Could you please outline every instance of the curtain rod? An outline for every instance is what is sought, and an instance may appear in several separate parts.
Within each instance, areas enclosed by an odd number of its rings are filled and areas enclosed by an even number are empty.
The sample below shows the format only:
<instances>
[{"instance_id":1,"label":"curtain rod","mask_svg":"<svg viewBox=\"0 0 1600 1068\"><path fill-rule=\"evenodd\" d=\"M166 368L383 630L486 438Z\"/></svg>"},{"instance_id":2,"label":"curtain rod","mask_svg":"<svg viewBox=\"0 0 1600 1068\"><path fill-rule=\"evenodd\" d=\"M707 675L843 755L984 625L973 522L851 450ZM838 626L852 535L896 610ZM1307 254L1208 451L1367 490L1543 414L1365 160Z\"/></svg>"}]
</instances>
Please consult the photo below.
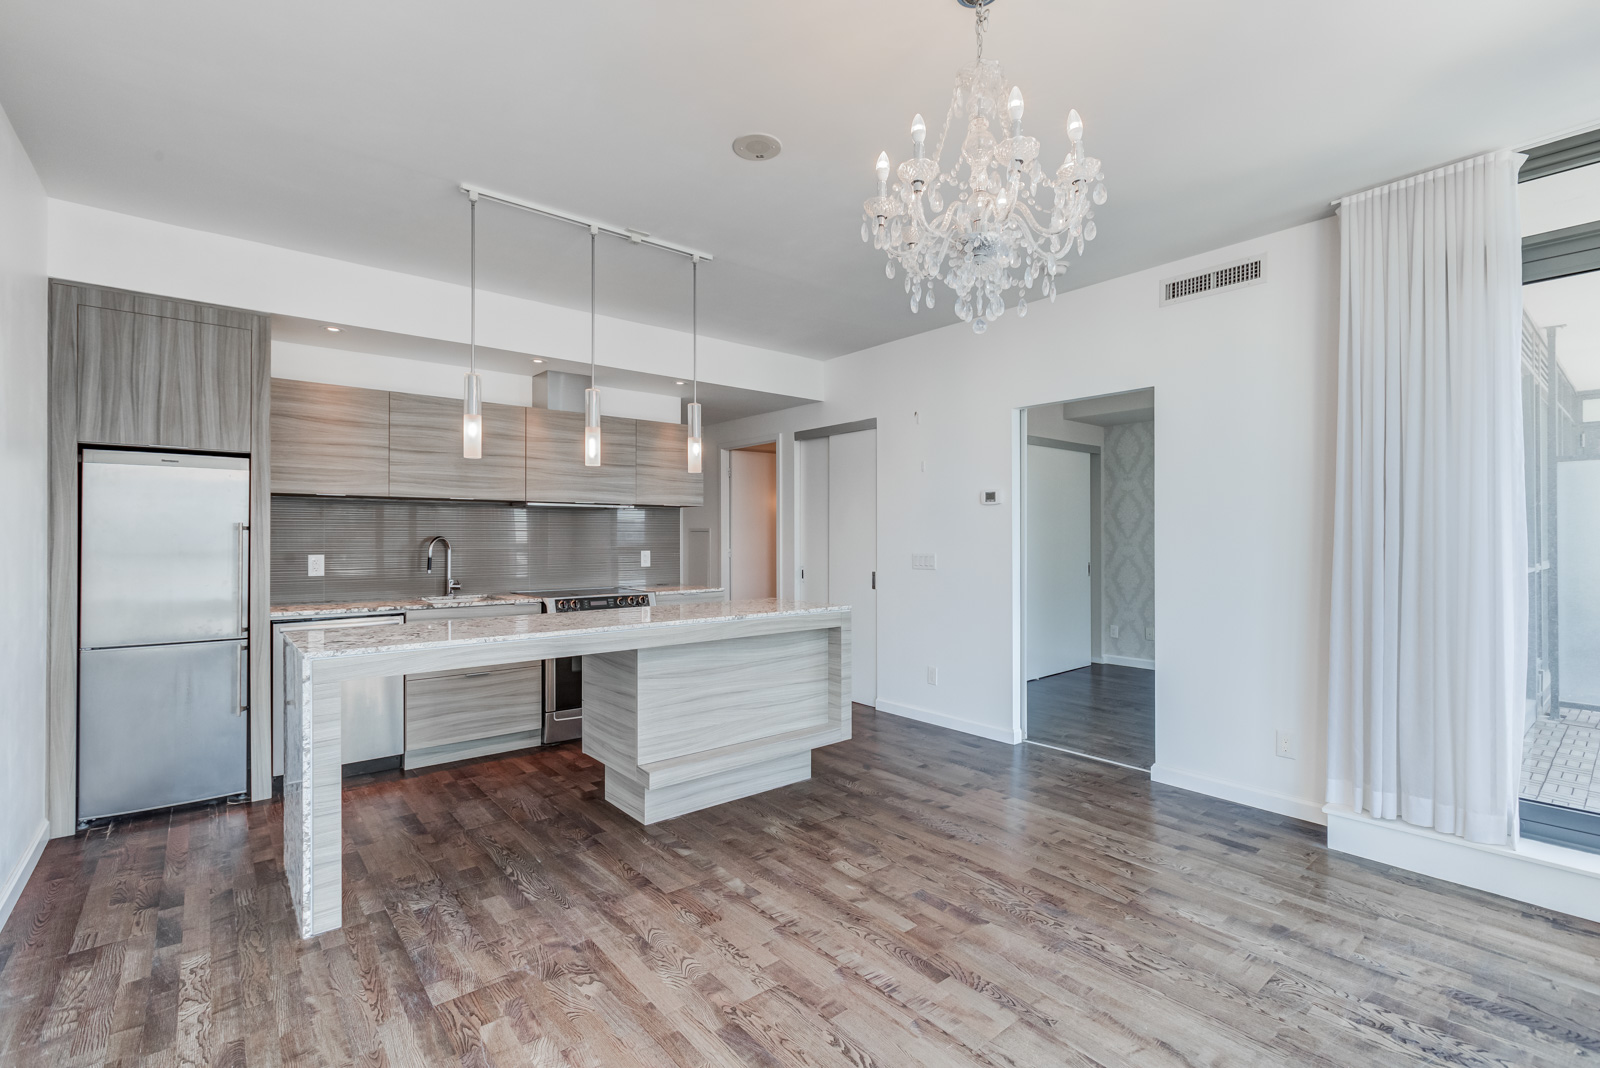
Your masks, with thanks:
<instances>
[{"instance_id":1,"label":"curtain rod","mask_svg":"<svg viewBox=\"0 0 1600 1068\"><path fill-rule=\"evenodd\" d=\"M714 258L711 254L654 238L642 231L616 227L568 214L509 195L497 193L475 185L464 183L458 189L464 194L492 201L552 219L621 238L635 244L644 244L692 259L710 261Z\"/></svg>"}]
</instances>

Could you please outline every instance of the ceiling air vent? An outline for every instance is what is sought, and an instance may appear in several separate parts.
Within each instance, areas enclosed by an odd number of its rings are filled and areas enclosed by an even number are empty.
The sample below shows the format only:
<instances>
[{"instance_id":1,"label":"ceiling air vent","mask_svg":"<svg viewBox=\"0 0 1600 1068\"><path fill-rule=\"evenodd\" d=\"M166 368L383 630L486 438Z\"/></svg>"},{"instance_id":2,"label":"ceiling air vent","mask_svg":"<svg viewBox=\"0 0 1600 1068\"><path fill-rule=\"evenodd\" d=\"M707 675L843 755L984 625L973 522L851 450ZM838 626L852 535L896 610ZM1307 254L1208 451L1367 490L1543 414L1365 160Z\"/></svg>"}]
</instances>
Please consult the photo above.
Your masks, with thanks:
<instances>
[{"instance_id":1,"label":"ceiling air vent","mask_svg":"<svg viewBox=\"0 0 1600 1068\"><path fill-rule=\"evenodd\" d=\"M1201 297L1220 290L1259 284L1265 280L1265 256L1258 256L1249 259L1217 267L1198 273L1166 279L1161 282L1159 304L1164 306Z\"/></svg>"}]
</instances>

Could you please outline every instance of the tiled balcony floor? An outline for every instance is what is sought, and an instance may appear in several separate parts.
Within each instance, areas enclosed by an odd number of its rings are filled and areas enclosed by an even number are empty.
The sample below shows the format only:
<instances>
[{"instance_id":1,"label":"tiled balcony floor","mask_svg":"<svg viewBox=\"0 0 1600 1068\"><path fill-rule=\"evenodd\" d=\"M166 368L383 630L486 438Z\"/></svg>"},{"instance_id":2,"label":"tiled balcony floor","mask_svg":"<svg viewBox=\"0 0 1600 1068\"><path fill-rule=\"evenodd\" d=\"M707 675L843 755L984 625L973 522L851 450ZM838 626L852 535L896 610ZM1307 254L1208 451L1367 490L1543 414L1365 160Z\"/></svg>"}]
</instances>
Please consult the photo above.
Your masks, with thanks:
<instances>
[{"instance_id":1,"label":"tiled balcony floor","mask_svg":"<svg viewBox=\"0 0 1600 1068\"><path fill-rule=\"evenodd\" d=\"M1539 718L1525 732L1521 797L1559 806L1600 813L1600 778L1596 775L1600 754L1600 710L1561 707L1557 718Z\"/></svg>"}]
</instances>

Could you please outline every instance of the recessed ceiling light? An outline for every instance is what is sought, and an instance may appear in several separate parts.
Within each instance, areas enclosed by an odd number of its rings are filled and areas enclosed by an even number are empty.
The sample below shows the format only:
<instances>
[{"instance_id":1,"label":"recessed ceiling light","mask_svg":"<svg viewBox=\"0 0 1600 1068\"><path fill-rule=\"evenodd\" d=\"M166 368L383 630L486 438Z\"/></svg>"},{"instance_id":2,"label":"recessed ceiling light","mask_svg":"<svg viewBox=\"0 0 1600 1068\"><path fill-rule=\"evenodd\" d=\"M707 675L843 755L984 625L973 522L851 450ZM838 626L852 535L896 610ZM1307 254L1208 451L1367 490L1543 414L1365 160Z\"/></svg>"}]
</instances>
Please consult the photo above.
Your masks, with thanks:
<instances>
[{"instance_id":1,"label":"recessed ceiling light","mask_svg":"<svg viewBox=\"0 0 1600 1068\"><path fill-rule=\"evenodd\" d=\"M330 332L340 332L340 328L336 326L326 326L325 329Z\"/></svg>"},{"instance_id":2,"label":"recessed ceiling light","mask_svg":"<svg viewBox=\"0 0 1600 1068\"><path fill-rule=\"evenodd\" d=\"M541 358L533 358L532 362L537 364L541 364L545 361Z\"/></svg>"},{"instance_id":3,"label":"recessed ceiling light","mask_svg":"<svg viewBox=\"0 0 1600 1068\"><path fill-rule=\"evenodd\" d=\"M783 147L777 138L769 134L754 133L741 136L735 139L732 144L733 151L741 158L754 161L770 160L780 154Z\"/></svg>"},{"instance_id":4,"label":"recessed ceiling light","mask_svg":"<svg viewBox=\"0 0 1600 1068\"><path fill-rule=\"evenodd\" d=\"M674 383L679 386L686 384L686 382L682 380L679 380Z\"/></svg>"}]
</instances>

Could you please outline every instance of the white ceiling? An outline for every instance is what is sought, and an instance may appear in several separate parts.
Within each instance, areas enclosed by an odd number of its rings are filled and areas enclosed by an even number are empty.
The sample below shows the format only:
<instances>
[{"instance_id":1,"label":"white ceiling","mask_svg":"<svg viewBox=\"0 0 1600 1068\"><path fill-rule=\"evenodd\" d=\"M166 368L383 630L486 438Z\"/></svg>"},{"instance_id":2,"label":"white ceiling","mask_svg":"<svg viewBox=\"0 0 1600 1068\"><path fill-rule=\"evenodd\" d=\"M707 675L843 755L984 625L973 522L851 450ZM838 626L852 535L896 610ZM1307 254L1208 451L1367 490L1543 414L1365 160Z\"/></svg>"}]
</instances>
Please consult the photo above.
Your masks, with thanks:
<instances>
[{"instance_id":1,"label":"white ceiling","mask_svg":"<svg viewBox=\"0 0 1600 1068\"><path fill-rule=\"evenodd\" d=\"M466 280L466 203L455 188L463 180L712 251L717 260L702 270L702 326L710 335L826 358L951 322L950 301L914 317L876 254L858 241L859 211L879 149L905 154L910 115L921 110L937 129L955 70L972 56L971 14L951 0L871 0L865 4L624 0L596 3L282 2L258 3L0 0L0 99L53 197L436 278ZM1105 161L1111 200L1099 213L1099 239L1069 278L1077 286L1320 217L1336 196L1492 147L1524 144L1600 121L1600 5L1590 0L1346 0L1338 5L1242 0L1063 3L1058 0L997 0L987 51L1027 93L1029 126L1050 162L1065 152L1064 114L1075 105L1085 117L1088 149ZM570 306L587 306L586 234L492 207L482 212L485 285ZM688 266L675 257L613 242L601 247L600 304L611 315L687 328ZM736 159L729 141L752 130L780 136L784 154L764 164Z\"/></svg>"}]
</instances>

